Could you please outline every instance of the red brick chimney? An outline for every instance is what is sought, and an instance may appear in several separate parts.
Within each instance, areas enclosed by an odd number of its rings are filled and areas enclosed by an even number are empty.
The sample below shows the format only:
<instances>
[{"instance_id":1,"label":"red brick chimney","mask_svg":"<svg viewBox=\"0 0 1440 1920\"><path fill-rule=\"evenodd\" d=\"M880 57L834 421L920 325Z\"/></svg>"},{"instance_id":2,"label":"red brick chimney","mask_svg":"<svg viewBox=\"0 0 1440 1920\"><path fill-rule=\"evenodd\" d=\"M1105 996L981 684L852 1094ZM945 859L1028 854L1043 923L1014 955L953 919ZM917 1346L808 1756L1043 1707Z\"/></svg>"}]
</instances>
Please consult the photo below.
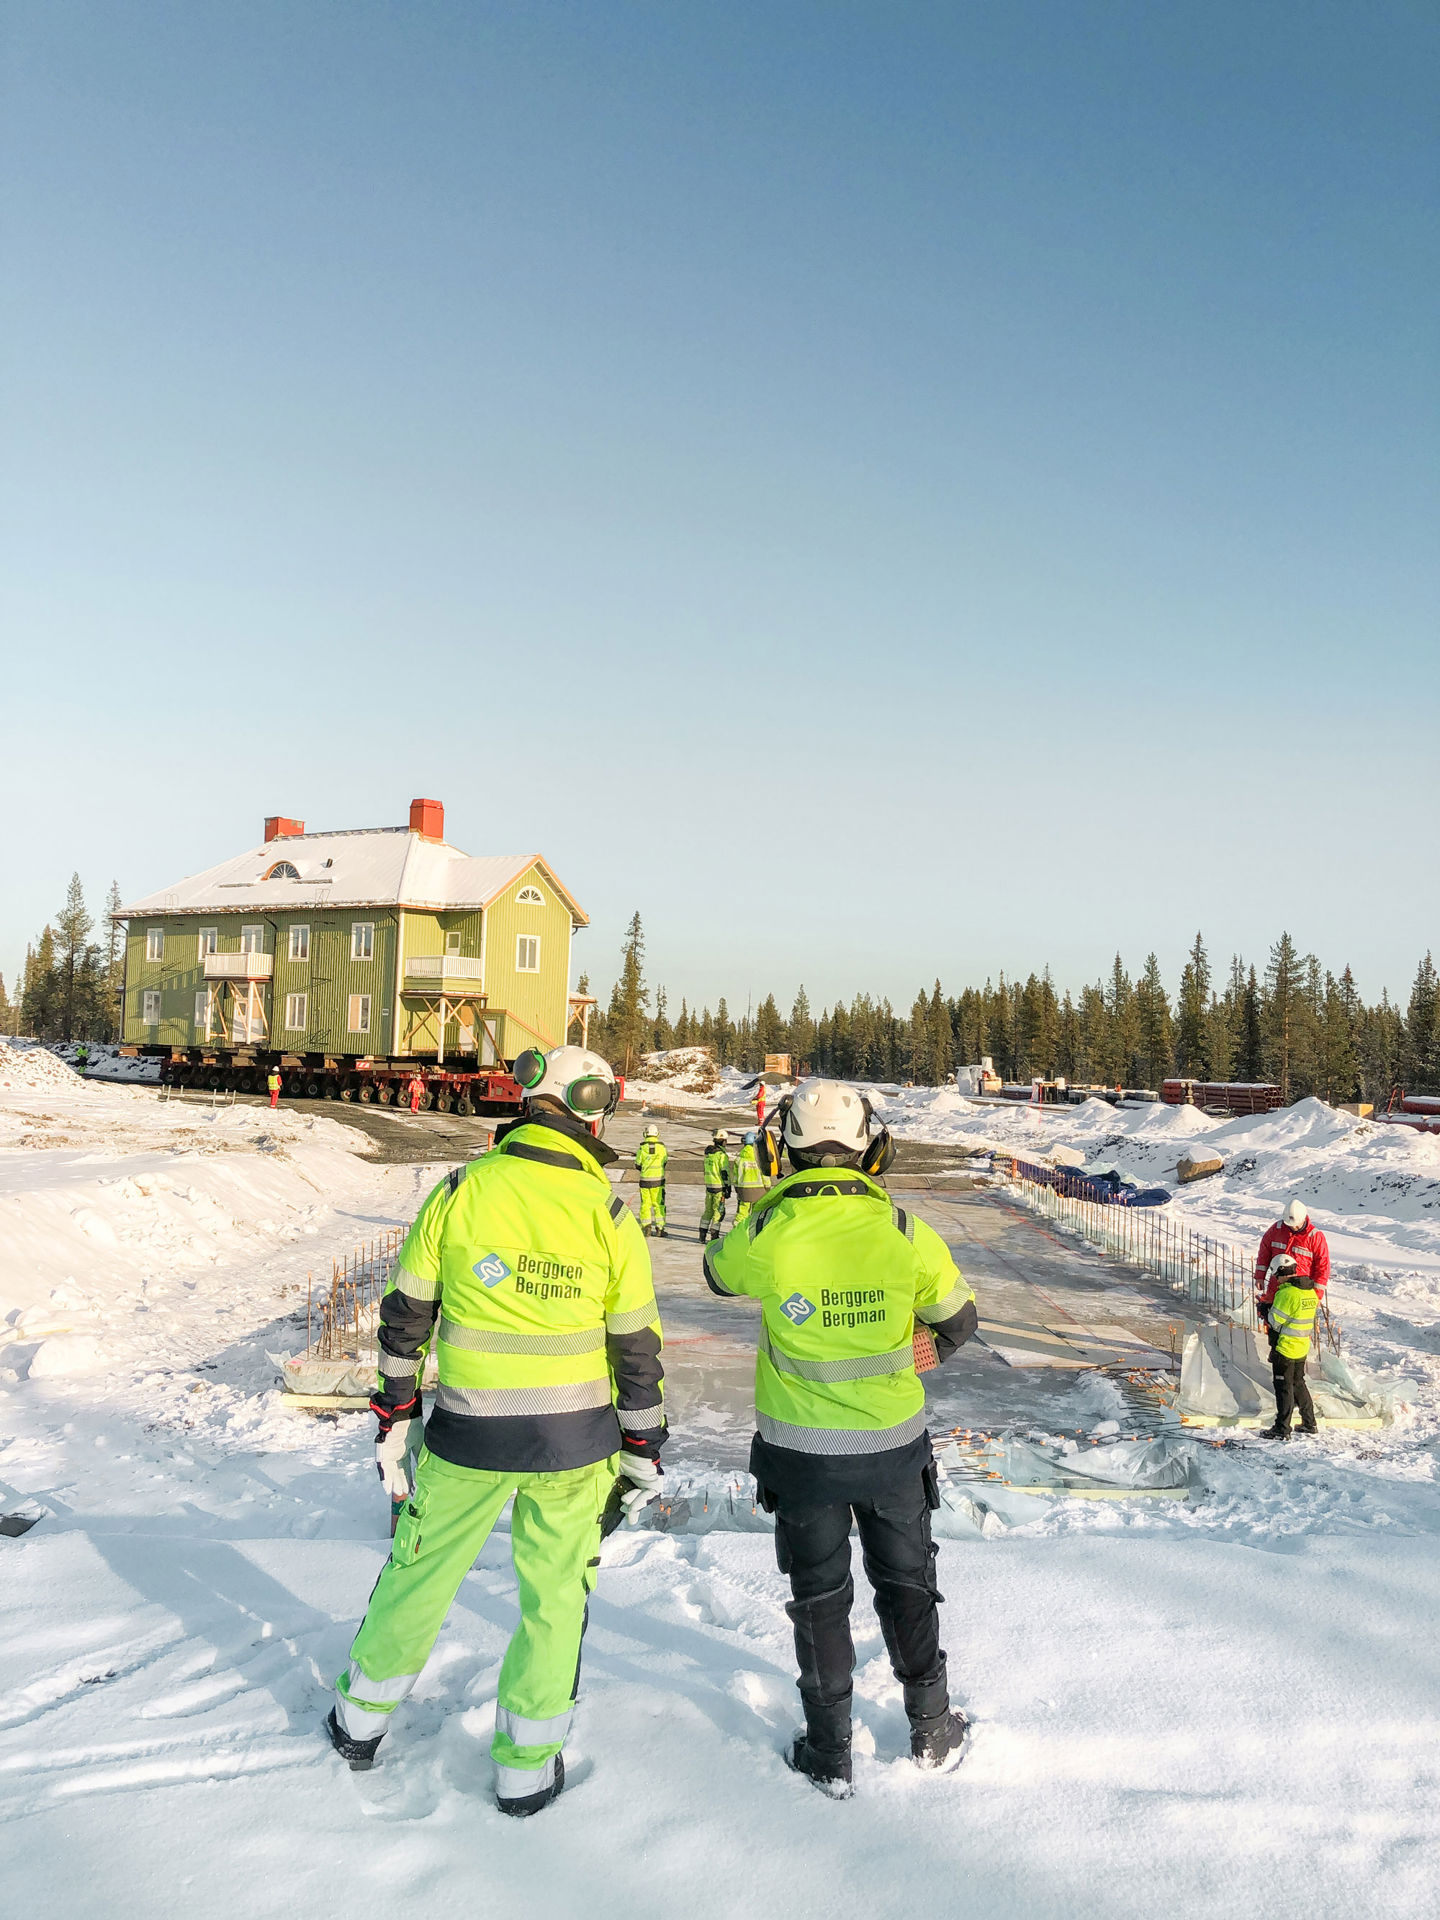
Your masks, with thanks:
<instances>
[{"instance_id":1,"label":"red brick chimney","mask_svg":"<svg viewBox=\"0 0 1440 1920\"><path fill-rule=\"evenodd\" d=\"M444 832L444 803L432 799L416 798L410 803L409 830L422 837L443 842Z\"/></svg>"},{"instance_id":2,"label":"red brick chimney","mask_svg":"<svg viewBox=\"0 0 1440 1920\"><path fill-rule=\"evenodd\" d=\"M281 816L268 816L264 823L264 839L267 844L277 838L303 836L305 831L305 822Z\"/></svg>"}]
</instances>

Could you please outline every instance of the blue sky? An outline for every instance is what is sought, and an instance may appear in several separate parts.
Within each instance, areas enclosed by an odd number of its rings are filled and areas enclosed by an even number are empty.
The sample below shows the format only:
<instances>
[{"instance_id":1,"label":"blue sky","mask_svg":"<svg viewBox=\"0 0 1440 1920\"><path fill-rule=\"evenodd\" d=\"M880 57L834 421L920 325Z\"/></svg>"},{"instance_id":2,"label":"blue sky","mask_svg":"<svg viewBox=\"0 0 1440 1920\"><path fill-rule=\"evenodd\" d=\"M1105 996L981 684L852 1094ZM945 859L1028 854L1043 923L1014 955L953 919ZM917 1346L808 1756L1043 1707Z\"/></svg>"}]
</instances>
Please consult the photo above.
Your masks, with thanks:
<instances>
[{"instance_id":1,"label":"blue sky","mask_svg":"<svg viewBox=\"0 0 1440 1920\"><path fill-rule=\"evenodd\" d=\"M1172 982L1197 925L1217 952L1259 956L1282 927L1371 992L1404 989L1437 927L1437 119L1440 19L1422 4L643 5L20 4L0 24L0 352L5 366L0 561L6 823L0 957L6 980L77 866L91 891L144 892L248 845L272 810L325 826L399 823L415 793L445 800L450 837L472 852L543 851L594 917L577 951L603 990L635 907L671 996L891 993L1042 965L1071 986L1155 948Z\"/></svg>"}]
</instances>

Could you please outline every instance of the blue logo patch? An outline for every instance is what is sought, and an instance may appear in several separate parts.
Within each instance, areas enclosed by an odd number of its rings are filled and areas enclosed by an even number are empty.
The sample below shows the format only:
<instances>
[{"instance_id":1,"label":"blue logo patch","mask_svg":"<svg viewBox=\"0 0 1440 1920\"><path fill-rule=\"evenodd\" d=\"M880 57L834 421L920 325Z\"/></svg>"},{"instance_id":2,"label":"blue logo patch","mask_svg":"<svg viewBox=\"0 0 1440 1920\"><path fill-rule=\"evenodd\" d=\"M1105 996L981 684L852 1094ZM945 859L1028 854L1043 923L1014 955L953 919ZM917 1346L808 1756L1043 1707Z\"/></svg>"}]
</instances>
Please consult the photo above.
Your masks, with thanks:
<instances>
[{"instance_id":1,"label":"blue logo patch","mask_svg":"<svg viewBox=\"0 0 1440 1920\"><path fill-rule=\"evenodd\" d=\"M780 1305L780 1312L795 1326L801 1325L816 1312L816 1306L798 1291Z\"/></svg>"},{"instance_id":2,"label":"blue logo patch","mask_svg":"<svg viewBox=\"0 0 1440 1920\"><path fill-rule=\"evenodd\" d=\"M493 1287L505 1279L511 1276L512 1270L498 1254L491 1253L474 1264L473 1271L482 1281L487 1288Z\"/></svg>"}]
</instances>

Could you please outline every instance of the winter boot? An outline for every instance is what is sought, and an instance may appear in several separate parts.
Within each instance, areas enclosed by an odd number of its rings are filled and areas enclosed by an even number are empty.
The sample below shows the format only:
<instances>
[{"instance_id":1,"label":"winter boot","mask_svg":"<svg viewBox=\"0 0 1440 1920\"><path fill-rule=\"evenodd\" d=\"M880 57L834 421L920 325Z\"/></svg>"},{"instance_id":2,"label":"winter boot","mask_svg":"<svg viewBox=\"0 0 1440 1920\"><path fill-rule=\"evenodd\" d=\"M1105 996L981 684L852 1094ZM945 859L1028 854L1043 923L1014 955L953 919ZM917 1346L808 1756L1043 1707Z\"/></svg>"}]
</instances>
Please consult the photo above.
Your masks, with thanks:
<instances>
[{"instance_id":1,"label":"winter boot","mask_svg":"<svg viewBox=\"0 0 1440 1920\"><path fill-rule=\"evenodd\" d=\"M497 1794L496 1806L504 1814L516 1817L528 1817L541 1811L555 1800L563 1789L565 1777L563 1755L558 1752L554 1757L552 1777L547 1784L531 1794L513 1797L502 1797Z\"/></svg>"},{"instance_id":2,"label":"winter boot","mask_svg":"<svg viewBox=\"0 0 1440 1920\"><path fill-rule=\"evenodd\" d=\"M796 1734L785 1759L791 1770L804 1776L830 1797L838 1799L849 1798L852 1789L851 1726L851 1703L848 1695L839 1705L819 1706L806 1703L806 1731Z\"/></svg>"},{"instance_id":3,"label":"winter boot","mask_svg":"<svg viewBox=\"0 0 1440 1920\"><path fill-rule=\"evenodd\" d=\"M1291 1436L1290 1428L1274 1424L1270 1428L1259 1431L1258 1437L1265 1440L1288 1441Z\"/></svg>"},{"instance_id":4,"label":"winter boot","mask_svg":"<svg viewBox=\"0 0 1440 1920\"><path fill-rule=\"evenodd\" d=\"M377 1735L370 1739L358 1740L350 1738L338 1724L336 1710L332 1707L326 1723L326 1732L334 1748L346 1761L352 1771L370 1770L375 1764L376 1752L384 1734Z\"/></svg>"},{"instance_id":5,"label":"winter boot","mask_svg":"<svg viewBox=\"0 0 1440 1920\"><path fill-rule=\"evenodd\" d=\"M962 1761L970 1724L962 1712L947 1707L943 1714L925 1719L911 1719L911 1757L921 1769L933 1771L950 1771Z\"/></svg>"}]
</instances>

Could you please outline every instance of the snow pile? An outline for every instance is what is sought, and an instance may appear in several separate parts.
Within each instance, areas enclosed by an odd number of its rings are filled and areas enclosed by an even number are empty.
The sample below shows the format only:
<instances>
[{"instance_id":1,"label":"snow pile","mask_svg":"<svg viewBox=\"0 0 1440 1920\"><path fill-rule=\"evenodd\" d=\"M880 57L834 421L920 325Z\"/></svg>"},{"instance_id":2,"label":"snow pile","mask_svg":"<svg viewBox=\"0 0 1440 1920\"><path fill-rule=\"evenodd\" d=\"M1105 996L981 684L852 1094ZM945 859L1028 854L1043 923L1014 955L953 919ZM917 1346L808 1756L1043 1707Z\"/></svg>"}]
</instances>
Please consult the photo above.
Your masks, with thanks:
<instances>
[{"instance_id":1,"label":"snow pile","mask_svg":"<svg viewBox=\"0 0 1440 1920\"><path fill-rule=\"evenodd\" d=\"M710 1095L719 1084L720 1074L709 1048L697 1046L650 1053L643 1056L643 1070L634 1083L648 1088L663 1086L671 1091L692 1095ZM627 1094L631 1086L627 1081Z\"/></svg>"},{"instance_id":2,"label":"snow pile","mask_svg":"<svg viewBox=\"0 0 1440 1920\"><path fill-rule=\"evenodd\" d=\"M38 1042L12 1037L0 1041L0 1090L77 1090L81 1083L79 1077L46 1046Z\"/></svg>"},{"instance_id":3,"label":"snow pile","mask_svg":"<svg viewBox=\"0 0 1440 1920\"><path fill-rule=\"evenodd\" d=\"M69 1066L78 1067L77 1055L83 1045L87 1055L85 1078L155 1085L160 1079L160 1061L152 1057L126 1057L117 1045L99 1042L51 1042L50 1050Z\"/></svg>"}]
</instances>

